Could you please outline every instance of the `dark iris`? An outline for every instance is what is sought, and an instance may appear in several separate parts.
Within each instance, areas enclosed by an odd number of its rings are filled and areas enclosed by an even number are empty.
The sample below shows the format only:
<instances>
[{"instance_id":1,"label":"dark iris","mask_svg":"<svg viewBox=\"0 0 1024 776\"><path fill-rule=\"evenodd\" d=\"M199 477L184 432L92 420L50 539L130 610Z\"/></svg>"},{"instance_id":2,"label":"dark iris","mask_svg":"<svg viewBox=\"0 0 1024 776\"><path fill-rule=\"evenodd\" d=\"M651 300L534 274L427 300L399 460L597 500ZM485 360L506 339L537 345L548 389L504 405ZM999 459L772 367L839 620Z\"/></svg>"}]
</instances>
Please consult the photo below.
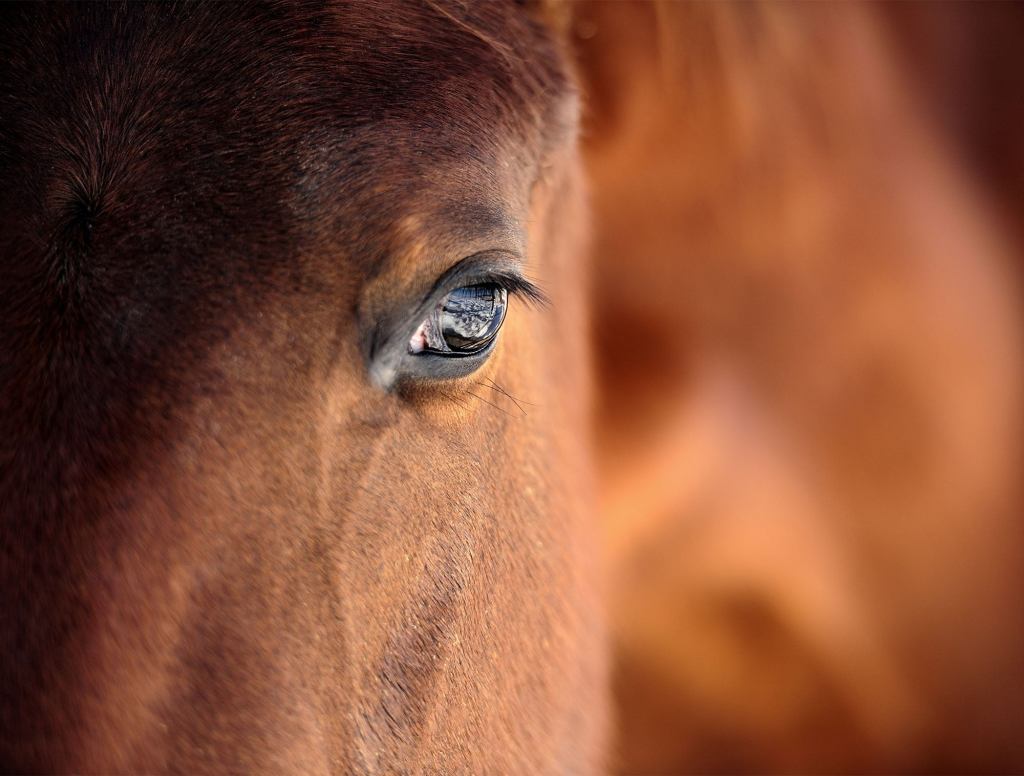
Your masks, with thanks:
<instances>
[{"instance_id":1,"label":"dark iris","mask_svg":"<svg viewBox=\"0 0 1024 776\"><path fill-rule=\"evenodd\" d=\"M496 284L480 284L461 287L450 292L438 310L438 328L447 347L453 352L468 353L479 351L488 345L497 333L504 319L507 303L507 290Z\"/></svg>"}]
</instances>

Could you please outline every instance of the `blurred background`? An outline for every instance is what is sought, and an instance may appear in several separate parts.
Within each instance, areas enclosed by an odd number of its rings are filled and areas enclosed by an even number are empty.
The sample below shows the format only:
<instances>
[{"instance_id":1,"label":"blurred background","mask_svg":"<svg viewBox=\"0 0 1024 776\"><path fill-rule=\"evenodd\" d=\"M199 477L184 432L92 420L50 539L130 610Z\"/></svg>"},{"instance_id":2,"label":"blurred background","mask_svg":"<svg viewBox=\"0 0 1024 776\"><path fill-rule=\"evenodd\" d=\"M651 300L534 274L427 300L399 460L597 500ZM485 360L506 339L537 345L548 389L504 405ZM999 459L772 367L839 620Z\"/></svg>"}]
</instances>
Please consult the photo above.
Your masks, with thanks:
<instances>
[{"instance_id":1,"label":"blurred background","mask_svg":"<svg viewBox=\"0 0 1024 776\"><path fill-rule=\"evenodd\" d=\"M600 2L574 4L567 22L584 92L584 154L591 181L594 266L593 346L600 379L595 422L616 658L617 768L624 773L854 772L1024 772L1024 528L1022 524L1021 273L1024 241L1024 4L761 4Z\"/></svg>"}]
</instances>

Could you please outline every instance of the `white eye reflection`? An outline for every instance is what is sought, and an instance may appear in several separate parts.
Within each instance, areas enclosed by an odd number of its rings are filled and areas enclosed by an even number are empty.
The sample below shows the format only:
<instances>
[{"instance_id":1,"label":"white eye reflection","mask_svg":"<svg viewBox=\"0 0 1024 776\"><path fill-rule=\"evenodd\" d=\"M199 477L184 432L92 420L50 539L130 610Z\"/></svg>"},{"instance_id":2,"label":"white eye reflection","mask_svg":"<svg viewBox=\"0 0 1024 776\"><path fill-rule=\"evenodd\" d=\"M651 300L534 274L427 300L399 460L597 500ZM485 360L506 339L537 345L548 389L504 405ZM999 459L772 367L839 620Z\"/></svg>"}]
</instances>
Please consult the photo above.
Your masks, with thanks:
<instances>
[{"instance_id":1,"label":"white eye reflection","mask_svg":"<svg viewBox=\"0 0 1024 776\"><path fill-rule=\"evenodd\" d=\"M409 352L413 354L426 353L455 356L478 353L490 345L496 336L503 322L507 306L507 289L493 282L460 287L450 292L418 327L409 340Z\"/></svg>"}]
</instances>

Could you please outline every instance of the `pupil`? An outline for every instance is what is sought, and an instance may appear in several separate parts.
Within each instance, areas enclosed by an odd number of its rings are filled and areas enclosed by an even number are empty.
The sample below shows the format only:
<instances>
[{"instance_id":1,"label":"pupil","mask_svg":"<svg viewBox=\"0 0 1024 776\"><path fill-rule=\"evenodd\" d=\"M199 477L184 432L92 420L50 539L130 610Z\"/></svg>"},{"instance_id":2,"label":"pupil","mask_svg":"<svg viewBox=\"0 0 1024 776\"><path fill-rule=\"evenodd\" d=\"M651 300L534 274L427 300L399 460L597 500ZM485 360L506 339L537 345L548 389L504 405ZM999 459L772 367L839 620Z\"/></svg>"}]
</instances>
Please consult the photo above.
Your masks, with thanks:
<instances>
[{"instance_id":1,"label":"pupil","mask_svg":"<svg viewBox=\"0 0 1024 776\"><path fill-rule=\"evenodd\" d=\"M441 324L442 336L450 349L462 352L480 350L489 343L500 327L504 316L507 294L505 289L493 284L485 284L462 287L451 292L445 300L441 312Z\"/></svg>"}]
</instances>

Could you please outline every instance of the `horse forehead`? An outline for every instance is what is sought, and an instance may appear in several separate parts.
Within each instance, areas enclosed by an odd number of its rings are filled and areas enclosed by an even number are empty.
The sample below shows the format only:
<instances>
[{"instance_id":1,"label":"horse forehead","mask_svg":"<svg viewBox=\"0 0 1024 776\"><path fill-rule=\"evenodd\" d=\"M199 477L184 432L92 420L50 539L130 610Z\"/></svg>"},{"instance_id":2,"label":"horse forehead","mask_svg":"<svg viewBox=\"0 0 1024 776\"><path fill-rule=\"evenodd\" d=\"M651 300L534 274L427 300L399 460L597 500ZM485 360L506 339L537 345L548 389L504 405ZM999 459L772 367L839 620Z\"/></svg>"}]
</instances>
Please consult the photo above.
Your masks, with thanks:
<instances>
[{"instance_id":1,"label":"horse forehead","mask_svg":"<svg viewBox=\"0 0 1024 776\"><path fill-rule=\"evenodd\" d=\"M0 80L8 86L0 96L0 157L11 164L10 186L0 196L8 212L8 236L27 230L105 247L108 261L133 262L165 253L200 254L216 248L224 256L248 256L247 250L225 250L228 239L271 247L278 260L286 257L310 222L331 217L331 228L357 229L373 243L388 226L379 214L398 214L427 188L455 191L455 200L431 194L430 203L449 203L441 221L467 211L467 199L493 206L511 190L499 172L526 169L542 154L544 117L565 88L554 51L541 45L544 37L506 4L483 4L470 12L460 5L373 2L322 6L221 4L185 8L161 5L75 6L20 10L0 38ZM547 56L527 56L526 49L547 51Z\"/></svg>"},{"instance_id":2,"label":"horse forehead","mask_svg":"<svg viewBox=\"0 0 1024 776\"><path fill-rule=\"evenodd\" d=\"M478 143L515 127L538 122L546 110L540 105L565 87L555 51L538 46L545 36L501 3L467 7L432 1L424 5L367 0L323 7L233 4L204 5L185 12L171 7L146 5L73 7L31 22L25 36L9 35L22 68L11 75L49 75L64 80L54 88L87 132L91 121L108 133L119 123L172 120L195 113L247 120L252 130L272 123L278 143L319 128L341 131L368 125L425 141L431 133L448 138L466 132Z\"/></svg>"},{"instance_id":3,"label":"horse forehead","mask_svg":"<svg viewBox=\"0 0 1024 776\"><path fill-rule=\"evenodd\" d=\"M494 200L508 194L510 178L527 176L556 134L562 140L575 119L561 108L569 91L556 54L540 32L504 4L483 4L470 12L460 5L385 3L376 0L314 9L304 6L211 5L182 11L162 6L74 7L30 22L26 33L5 35L6 82L13 86L7 117L27 125L14 135L11 158L46 163L20 177L43 213L57 201L87 215L121 191L125 202L142 188L184 205L188 188L216 177L206 189L224 194L229 188L261 192L261 201L294 206L307 220L323 195L335 210L346 200L348 216L358 217L361 201L423 193L423 182ZM156 205L136 196L129 206L143 216ZM48 78L53 96L43 96L29 84Z\"/></svg>"}]
</instances>

